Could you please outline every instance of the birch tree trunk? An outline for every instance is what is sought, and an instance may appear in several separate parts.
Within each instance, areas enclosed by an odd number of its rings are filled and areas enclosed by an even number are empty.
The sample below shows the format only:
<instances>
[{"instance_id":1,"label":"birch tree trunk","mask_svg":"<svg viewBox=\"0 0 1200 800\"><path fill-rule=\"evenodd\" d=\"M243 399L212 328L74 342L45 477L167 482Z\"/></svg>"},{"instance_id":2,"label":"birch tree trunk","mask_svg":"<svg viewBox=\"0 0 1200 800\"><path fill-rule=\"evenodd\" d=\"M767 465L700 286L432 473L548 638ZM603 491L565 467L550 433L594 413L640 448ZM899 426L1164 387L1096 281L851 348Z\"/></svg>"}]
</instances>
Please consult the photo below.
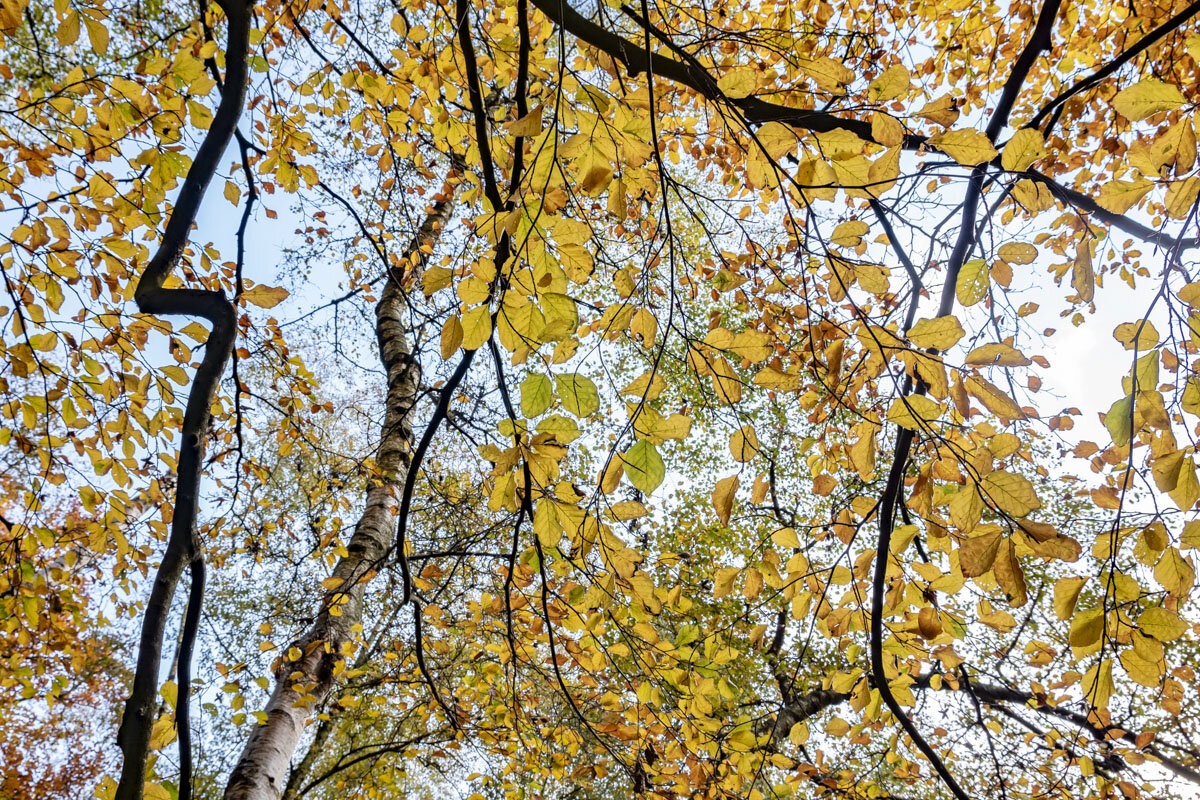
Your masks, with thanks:
<instances>
[{"instance_id":1,"label":"birch tree trunk","mask_svg":"<svg viewBox=\"0 0 1200 800\"><path fill-rule=\"evenodd\" d=\"M340 650L362 618L363 596L369 573L378 567L395 537L397 501L411 462L413 437L411 413L416 401L419 385L419 365L412 354L406 329L404 296L395 271L391 269L376 308L376 330L380 359L388 377L386 407L376 458L378 475L367 488L365 507L347 547L347 554L336 563L332 576L341 580L339 588L326 592L320 601L320 608L309 630L288 648L296 648L303 654L296 662L282 658L276 672L273 692L266 707L266 723L253 728L223 794L226 800L278 800L286 786L291 761L309 714L327 698L336 681L335 667L344 657ZM427 216L404 255L410 270L424 261L427 248L450 217L458 191L453 178ZM330 613L335 604L340 613Z\"/></svg>"}]
</instances>

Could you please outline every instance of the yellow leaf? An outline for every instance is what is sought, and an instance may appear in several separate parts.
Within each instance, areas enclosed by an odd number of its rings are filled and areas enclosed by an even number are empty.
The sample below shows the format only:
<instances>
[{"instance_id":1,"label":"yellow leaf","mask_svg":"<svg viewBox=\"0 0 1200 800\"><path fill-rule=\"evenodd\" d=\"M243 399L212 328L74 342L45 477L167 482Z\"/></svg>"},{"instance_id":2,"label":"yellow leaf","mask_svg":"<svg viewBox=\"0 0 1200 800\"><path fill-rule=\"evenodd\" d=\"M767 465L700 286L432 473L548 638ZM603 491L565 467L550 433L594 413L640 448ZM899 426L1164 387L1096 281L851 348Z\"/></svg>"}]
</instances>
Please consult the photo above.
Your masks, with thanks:
<instances>
[{"instance_id":1,"label":"yellow leaf","mask_svg":"<svg viewBox=\"0 0 1200 800\"><path fill-rule=\"evenodd\" d=\"M1104 424L1116 446L1122 447L1129 443L1132 433L1133 396L1127 395L1112 404L1104 419Z\"/></svg>"},{"instance_id":2,"label":"yellow leaf","mask_svg":"<svg viewBox=\"0 0 1200 800\"><path fill-rule=\"evenodd\" d=\"M1015 132L1013 136L1005 146L1001 159L1002 166L1005 170L1017 172L1024 171L1036 161L1046 155L1043 138L1040 132L1031 128L1024 128Z\"/></svg>"},{"instance_id":3,"label":"yellow leaf","mask_svg":"<svg viewBox=\"0 0 1200 800\"><path fill-rule=\"evenodd\" d=\"M780 547L797 549L802 546L794 529L790 528L782 528L774 532L771 537L773 543Z\"/></svg>"},{"instance_id":4,"label":"yellow leaf","mask_svg":"<svg viewBox=\"0 0 1200 800\"><path fill-rule=\"evenodd\" d=\"M661 610L662 606L655 593L655 586L653 580L649 574L639 570L632 575L628 580L635 596L651 614L658 614Z\"/></svg>"},{"instance_id":5,"label":"yellow leaf","mask_svg":"<svg viewBox=\"0 0 1200 800\"><path fill-rule=\"evenodd\" d=\"M100 54L104 54L107 50L109 41L109 32L105 26L100 22L84 15L83 21L86 28L94 51Z\"/></svg>"},{"instance_id":6,"label":"yellow leaf","mask_svg":"<svg viewBox=\"0 0 1200 800\"><path fill-rule=\"evenodd\" d=\"M592 196L596 196L604 190L612 180L614 173L613 165L608 158L602 154L599 148L593 147L587 150L577 163L579 178L579 189Z\"/></svg>"},{"instance_id":7,"label":"yellow leaf","mask_svg":"<svg viewBox=\"0 0 1200 800\"><path fill-rule=\"evenodd\" d=\"M866 223L859 220L848 220L836 226L830 238L831 242L837 245L849 248L855 247L862 242L861 237L871 230Z\"/></svg>"},{"instance_id":8,"label":"yellow leaf","mask_svg":"<svg viewBox=\"0 0 1200 800\"><path fill-rule=\"evenodd\" d=\"M59 24L55 32L60 45L67 46L72 44L77 40L80 30L80 16L78 12L70 10ZM7 10L7 3L4 8Z\"/></svg>"},{"instance_id":9,"label":"yellow leaf","mask_svg":"<svg viewBox=\"0 0 1200 800\"><path fill-rule=\"evenodd\" d=\"M712 361L712 379L713 387L718 399L724 404L734 404L740 401L742 392L742 382L733 367L727 359L720 357Z\"/></svg>"},{"instance_id":10,"label":"yellow leaf","mask_svg":"<svg viewBox=\"0 0 1200 800\"><path fill-rule=\"evenodd\" d=\"M595 413L599 408L599 397L598 390L595 384L590 378L576 373L564 375L555 375L556 390L564 408L573 415L581 419ZM649 494L652 490L645 490ZM657 478L661 481L661 475Z\"/></svg>"},{"instance_id":11,"label":"yellow leaf","mask_svg":"<svg viewBox=\"0 0 1200 800\"><path fill-rule=\"evenodd\" d=\"M942 407L930 398L922 395L913 395L894 399L888 413L888 420L902 427L918 431L926 428L942 414Z\"/></svg>"},{"instance_id":12,"label":"yellow leaf","mask_svg":"<svg viewBox=\"0 0 1200 800\"><path fill-rule=\"evenodd\" d=\"M453 273L450 269L443 267L431 267L423 271L421 276L422 290L427 297L442 289L450 287Z\"/></svg>"},{"instance_id":13,"label":"yellow leaf","mask_svg":"<svg viewBox=\"0 0 1200 800\"><path fill-rule=\"evenodd\" d=\"M1189 626L1173 611L1160 607L1152 607L1145 610L1138 619L1138 627L1147 634L1162 642L1174 641L1182 636L1189 630Z\"/></svg>"},{"instance_id":14,"label":"yellow leaf","mask_svg":"<svg viewBox=\"0 0 1200 800\"><path fill-rule=\"evenodd\" d=\"M192 124L199 129L206 130L210 128L213 120L213 114L207 107L198 102L189 100L187 106Z\"/></svg>"},{"instance_id":15,"label":"yellow leaf","mask_svg":"<svg viewBox=\"0 0 1200 800\"><path fill-rule=\"evenodd\" d=\"M1120 662L1127 675L1138 684L1155 689L1160 685L1164 670L1162 645L1156 640L1135 631L1131 635L1132 646L1121 652Z\"/></svg>"},{"instance_id":16,"label":"yellow leaf","mask_svg":"<svg viewBox=\"0 0 1200 800\"><path fill-rule=\"evenodd\" d=\"M1088 670L1085 674L1082 683L1084 698L1094 707L1100 709L1106 708L1114 689L1112 674L1112 661L1106 658Z\"/></svg>"},{"instance_id":17,"label":"yellow leaf","mask_svg":"<svg viewBox=\"0 0 1200 800\"><path fill-rule=\"evenodd\" d=\"M875 142L889 148L899 146L904 141L904 129L902 125L897 119L886 113L879 111L873 113L871 135Z\"/></svg>"},{"instance_id":18,"label":"yellow leaf","mask_svg":"<svg viewBox=\"0 0 1200 800\"><path fill-rule=\"evenodd\" d=\"M289 296L289 292L281 287L270 287L262 285L257 285L241 293L241 297L250 303L262 308L271 308L277 305Z\"/></svg>"},{"instance_id":19,"label":"yellow leaf","mask_svg":"<svg viewBox=\"0 0 1200 800\"><path fill-rule=\"evenodd\" d=\"M168 706L173 710L176 708L178 696L178 685L173 681L168 680L164 682L160 689L160 694Z\"/></svg>"},{"instance_id":20,"label":"yellow leaf","mask_svg":"<svg viewBox=\"0 0 1200 800\"><path fill-rule=\"evenodd\" d=\"M722 524L728 524L735 495L739 485L739 479L736 474L718 481L715 486L712 497L713 506Z\"/></svg>"},{"instance_id":21,"label":"yellow leaf","mask_svg":"<svg viewBox=\"0 0 1200 800\"><path fill-rule=\"evenodd\" d=\"M1033 263L1036 259L1038 254L1037 248L1031 244L1019 242L1013 242L1001 245L997 251L1000 258L1011 264L1026 265Z\"/></svg>"},{"instance_id":22,"label":"yellow leaf","mask_svg":"<svg viewBox=\"0 0 1200 800\"><path fill-rule=\"evenodd\" d=\"M749 425L744 425L732 434L729 440L729 448L736 462L749 462L758 452L760 448L756 433L753 427Z\"/></svg>"},{"instance_id":23,"label":"yellow leaf","mask_svg":"<svg viewBox=\"0 0 1200 800\"><path fill-rule=\"evenodd\" d=\"M970 366L980 366L1019 367L1031 365L1032 361L1020 351L1009 345L1001 343L990 343L978 347L969 352L964 363Z\"/></svg>"},{"instance_id":24,"label":"yellow leaf","mask_svg":"<svg viewBox=\"0 0 1200 800\"><path fill-rule=\"evenodd\" d=\"M772 336L762 331L756 330L747 330L735 335L733 340L728 349L739 356L753 363L758 363L765 360L775 353Z\"/></svg>"},{"instance_id":25,"label":"yellow leaf","mask_svg":"<svg viewBox=\"0 0 1200 800\"><path fill-rule=\"evenodd\" d=\"M645 308L639 308L633 314L630 325L630 332L633 336L635 341L639 342L648 349L653 347L657 338L658 324L657 319L651 311Z\"/></svg>"},{"instance_id":26,"label":"yellow leaf","mask_svg":"<svg viewBox=\"0 0 1200 800\"><path fill-rule=\"evenodd\" d=\"M1012 196L1022 208L1030 214L1035 214L1053 207L1055 203L1055 197L1047 186L1030 180L1021 179L1012 186Z\"/></svg>"},{"instance_id":27,"label":"yellow leaf","mask_svg":"<svg viewBox=\"0 0 1200 800\"><path fill-rule=\"evenodd\" d=\"M534 137L541 133L544 107L540 106L519 119L506 123L504 127L511 135L523 137Z\"/></svg>"},{"instance_id":28,"label":"yellow leaf","mask_svg":"<svg viewBox=\"0 0 1200 800\"><path fill-rule=\"evenodd\" d=\"M1184 558L1176 547L1172 546L1165 551L1154 570L1154 575L1157 582L1172 595L1181 598L1185 597L1191 589L1195 580L1195 572L1190 562Z\"/></svg>"},{"instance_id":29,"label":"yellow leaf","mask_svg":"<svg viewBox=\"0 0 1200 800\"><path fill-rule=\"evenodd\" d=\"M1159 112L1172 110L1184 104L1185 98L1176 87L1153 78L1149 78L1119 92L1112 102L1113 107L1123 116L1132 121L1139 121Z\"/></svg>"},{"instance_id":30,"label":"yellow leaf","mask_svg":"<svg viewBox=\"0 0 1200 800\"><path fill-rule=\"evenodd\" d=\"M520 386L520 404L522 415L529 419L539 416L549 409L553 399L553 387L549 378L542 374L532 374L523 380Z\"/></svg>"},{"instance_id":31,"label":"yellow leaf","mask_svg":"<svg viewBox=\"0 0 1200 800\"><path fill-rule=\"evenodd\" d=\"M985 260L979 259L973 259L963 264L956 281L956 298L961 305L968 307L975 305L986 296L990 285L990 278Z\"/></svg>"},{"instance_id":32,"label":"yellow leaf","mask_svg":"<svg viewBox=\"0 0 1200 800\"><path fill-rule=\"evenodd\" d=\"M172 796L165 787L158 783L146 782L143 788L143 800L171 800Z\"/></svg>"},{"instance_id":33,"label":"yellow leaf","mask_svg":"<svg viewBox=\"0 0 1200 800\"><path fill-rule=\"evenodd\" d=\"M791 127L776 121L770 121L760 127L756 133L757 140L769 156L774 160L778 160L784 156L795 151L799 142L797 135Z\"/></svg>"},{"instance_id":34,"label":"yellow leaf","mask_svg":"<svg viewBox=\"0 0 1200 800\"><path fill-rule=\"evenodd\" d=\"M970 485L959 488L951 497L948 506L951 520L964 534L974 530L980 521L983 509L983 502L975 486Z\"/></svg>"},{"instance_id":35,"label":"yellow leaf","mask_svg":"<svg viewBox=\"0 0 1200 800\"><path fill-rule=\"evenodd\" d=\"M894 185L900 174L900 147L891 147L871 163L868 173L869 184L868 191L873 197L878 197L890 190Z\"/></svg>"},{"instance_id":36,"label":"yellow leaf","mask_svg":"<svg viewBox=\"0 0 1200 800\"><path fill-rule=\"evenodd\" d=\"M1091 302L1094 295L1095 279L1090 246L1090 242L1086 238L1078 243L1076 257L1073 264L1072 273L1072 286L1076 291L1081 302Z\"/></svg>"},{"instance_id":37,"label":"yellow leaf","mask_svg":"<svg viewBox=\"0 0 1200 800\"><path fill-rule=\"evenodd\" d=\"M174 718L170 715L165 715L158 718L153 724L149 743L151 750L160 750L171 742L176 738L176 727Z\"/></svg>"},{"instance_id":38,"label":"yellow leaf","mask_svg":"<svg viewBox=\"0 0 1200 800\"><path fill-rule=\"evenodd\" d=\"M1169 490L1169 494L1175 504L1183 511L1190 511L1200 499L1200 480L1197 479L1196 468L1193 457L1189 456L1181 460L1175 486Z\"/></svg>"},{"instance_id":39,"label":"yellow leaf","mask_svg":"<svg viewBox=\"0 0 1200 800\"><path fill-rule=\"evenodd\" d=\"M718 89L728 97L734 99L744 98L753 93L757 87L758 81L758 71L752 67L742 67L735 68L721 76L717 83Z\"/></svg>"},{"instance_id":40,"label":"yellow leaf","mask_svg":"<svg viewBox=\"0 0 1200 800\"><path fill-rule=\"evenodd\" d=\"M756 598L763 588L764 583L761 572L756 569L749 569L747 572L747 579L743 591L743 596L748 600L752 600Z\"/></svg>"},{"instance_id":41,"label":"yellow leaf","mask_svg":"<svg viewBox=\"0 0 1200 800\"><path fill-rule=\"evenodd\" d=\"M225 198L229 200L235 206L239 204L241 190L234 182L226 180L223 193Z\"/></svg>"},{"instance_id":42,"label":"yellow leaf","mask_svg":"<svg viewBox=\"0 0 1200 800\"><path fill-rule=\"evenodd\" d=\"M943 631L943 626L936 609L927 605L919 610L918 617L918 629L922 637L928 640L936 639Z\"/></svg>"},{"instance_id":43,"label":"yellow leaf","mask_svg":"<svg viewBox=\"0 0 1200 800\"><path fill-rule=\"evenodd\" d=\"M1124 214L1140 201L1155 185L1141 177L1131 181L1112 180L1101 187L1097 203L1103 208L1113 213Z\"/></svg>"},{"instance_id":44,"label":"yellow leaf","mask_svg":"<svg viewBox=\"0 0 1200 800\"><path fill-rule=\"evenodd\" d=\"M895 65L884 70L868 87L868 96L872 102L890 101L904 97L909 91L911 78L908 69L902 65Z\"/></svg>"},{"instance_id":45,"label":"yellow leaf","mask_svg":"<svg viewBox=\"0 0 1200 800\"><path fill-rule=\"evenodd\" d=\"M714 593L714 599L720 599L726 596L731 592L733 583L736 578L741 572L740 568L732 567L719 568L713 575Z\"/></svg>"},{"instance_id":46,"label":"yellow leaf","mask_svg":"<svg viewBox=\"0 0 1200 800\"><path fill-rule=\"evenodd\" d=\"M563 535L563 527L560 522L553 501L544 499L538 502L534 513L533 528L535 534L543 547L552 548L557 546Z\"/></svg>"},{"instance_id":47,"label":"yellow leaf","mask_svg":"<svg viewBox=\"0 0 1200 800\"><path fill-rule=\"evenodd\" d=\"M825 729L826 733L835 737L843 737L850 731L851 727L848 722L840 717L834 717L826 724Z\"/></svg>"},{"instance_id":48,"label":"yellow leaf","mask_svg":"<svg viewBox=\"0 0 1200 800\"><path fill-rule=\"evenodd\" d=\"M1165 205L1168 216L1175 219L1182 219L1188 216L1200 193L1200 177L1193 176L1181 181L1174 182L1168 188L1165 200Z\"/></svg>"},{"instance_id":49,"label":"yellow leaf","mask_svg":"<svg viewBox=\"0 0 1200 800\"><path fill-rule=\"evenodd\" d=\"M954 346L966 333L963 329L958 319L951 315L929 319L920 319L908 332L908 338L917 346L921 348L934 348L940 351L944 351Z\"/></svg>"},{"instance_id":50,"label":"yellow leaf","mask_svg":"<svg viewBox=\"0 0 1200 800\"><path fill-rule=\"evenodd\" d=\"M1185 523L1181 537L1181 546L1186 549L1200 549L1200 521L1194 520L1189 522Z\"/></svg>"},{"instance_id":51,"label":"yellow leaf","mask_svg":"<svg viewBox=\"0 0 1200 800\"><path fill-rule=\"evenodd\" d=\"M651 401L657 399L668 385L659 372L646 372L633 380L619 391L623 394Z\"/></svg>"},{"instance_id":52,"label":"yellow leaf","mask_svg":"<svg viewBox=\"0 0 1200 800\"><path fill-rule=\"evenodd\" d=\"M649 512L641 502L633 501L622 501L613 504L608 508L614 518L620 521L626 521L632 519L636 519L644 516Z\"/></svg>"},{"instance_id":53,"label":"yellow leaf","mask_svg":"<svg viewBox=\"0 0 1200 800\"><path fill-rule=\"evenodd\" d=\"M461 322L457 316L450 316L442 328L440 339L440 354L443 360L447 360L456 352L463 342L463 330Z\"/></svg>"},{"instance_id":54,"label":"yellow leaf","mask_svg":"<svg viewBox=\"0 0 1200 800\"><path fill-rule=\"evenodd\" d=\"M973 166L991 161L999 154L985 134L971 129L961 129L944 133L931 138L930 143L950 156L959 163L966 166Z\"/></svg>"},{"instance_id":55,"label":"yellow leaf","mask_svg":"<svg viewBox=\"0 0 1200 800\"><path fill-rule=\"evenodd\" d=\"M826 56L811 60L804 60L799 63L799 69L814 80L820 89L827 92L832 92L854 80L854 73L842 63Z\"/></svg>"},{"instance_id":56,"label":"yellow leaf","mask_svg":"<svg viewBox=\"0 0 1200 800\"><path fill-rule=\"evenodd\" d=\"M1090 609L1074 616L1071 623L1069 637L1069 643L1072 648L1085 649L1090 647L1099 642L1104 630L1105 619L1103 609Z\"/></svg>"},{"instance_id":57,"label":"yellow leaf","mask_svg":"<svg viewBox=\"0 0 1200 800\"><path fill-rule=\"evenodd\" d=\"M927 103L918 111L917 115L946 127L952 125L958 118L960 113L957 109L957 101L949 96L945 95Z\"/></svg>"},{"instance_id":58,"label":"yellow leaf","mask_svg":"<svg viewBox=\"0 0 1200 800\"><path fill-rule=\"evenodd\" d=\"M1014 517L1023 517L1042 506L1034 488L1028 479L1021 475L1003 470L996 470L985 476L979 484L990 500L1002 511Z\"/></svg>"},{"instance_id":59,"label":"yellow leaf","mask_svg":"<svg viewBox=\"0 0 1200 800\"><path fill-rule=\"evenodd\" d=\"M1159 341L1159 335L1155 326L1148 319L1137 322L1122 323L1114 329L1114 338L1123 345L1126 350L1134 350L1145 351L1155 346Z\"/></svg>"},{"instance_id":60,"label":"yellow leaf","mask_svg":"<svg viewBox=\"0 0 1200 800\"><path fill-rule=\"evenodd\" d=\"M1011 606L1016 607L1021 607L1025 605L1028 599L1026 585L1022 569L1016 556L1013 540L1006 537L997 552L995 561L993 565L994 573L997 582L1004 591Z\"/></svg>"},{"instance_id":61,"label":"yellow leaf","mask_svg":"<svg viewBox=\"0 0 1200 800\"><path fill-rule=\"evenodd\" d=\"M1027 416L1012 398L993 384L985 379L977 376L970 376L965 379L964 383L966 391L976 398L991 412L1002 418L1011 419L1026 419Z\"/></svg>"},{"instance_id":62,"label":"yellow leaf","mask_svg":"<svg viewBox=\"0 0 1200 800\"><path fill-rule=\"evenodd\" d=\"M462 347L467 350L476 350L485 344L491 336L492 330L492 324L490 312L487 306L477 306L466 311L462 316L461 322L462 334Z\"/></svg>"},{"instance_id":63,"label":"yellow leaf","mask_svg":"<svg viewBox=\"0 0 1200 800\"><path fill-rule=\"evenodd\" d=\"M1081 590L1087 581L1087 577L1065 577L1056 582L1053 595L1053 606L1058 620L1065 620L1072 617Z\"/></svg>"}]
</instances>

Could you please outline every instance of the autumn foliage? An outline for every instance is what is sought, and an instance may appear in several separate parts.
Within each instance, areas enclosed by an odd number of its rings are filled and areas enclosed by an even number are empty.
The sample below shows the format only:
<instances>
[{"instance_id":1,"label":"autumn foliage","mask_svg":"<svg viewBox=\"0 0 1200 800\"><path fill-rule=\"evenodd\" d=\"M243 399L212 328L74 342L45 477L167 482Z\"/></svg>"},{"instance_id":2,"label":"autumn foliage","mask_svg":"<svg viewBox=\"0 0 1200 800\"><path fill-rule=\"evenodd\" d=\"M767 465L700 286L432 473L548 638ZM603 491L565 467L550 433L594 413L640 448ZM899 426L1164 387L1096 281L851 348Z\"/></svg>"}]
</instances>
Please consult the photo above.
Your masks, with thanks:
<instances>
[{"instance_id":1,"label":"autumn foliage","mask_svg":"<svg viewBox=\"0 0 1200 800\"><path fill-rule=\"evenodd\" d=\"M1200 400L1200 178L1195 111L1200 101L1200 3L774 1L757 3L357 0L166 2L0 0L0 279L0 630L0 790L13 797L88 796L103 800L418 796L734 798L1146 798L1190 796L1200 784L1196 671Z\"/></svg>"}]
</instances>

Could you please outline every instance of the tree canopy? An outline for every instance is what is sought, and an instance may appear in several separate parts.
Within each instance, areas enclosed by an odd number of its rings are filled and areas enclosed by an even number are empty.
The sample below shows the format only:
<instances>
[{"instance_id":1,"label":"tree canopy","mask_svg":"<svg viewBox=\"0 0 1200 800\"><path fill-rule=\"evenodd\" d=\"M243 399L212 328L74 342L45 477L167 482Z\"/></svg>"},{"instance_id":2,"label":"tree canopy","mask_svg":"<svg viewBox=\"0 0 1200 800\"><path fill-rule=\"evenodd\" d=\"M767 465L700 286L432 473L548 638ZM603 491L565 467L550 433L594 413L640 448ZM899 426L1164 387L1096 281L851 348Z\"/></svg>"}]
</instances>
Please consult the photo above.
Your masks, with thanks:
<instances>
[{"instance_id":1,"label":"tree canopy","mask_svg":"<svg viewBox=\"0 0 1200 800\"><path fill-rule=\"evenodd\" d=\"M1200 784L1197 581L1200 412L1200 183L1195 112L1200 100L1200 2L749 2L505 0L214 0L0 0L0 318L0 626L0 789L14 797L96 797L102 800L461 797L471 798L1152 798L1193 796Z\"/></svg>"}]
</instances>

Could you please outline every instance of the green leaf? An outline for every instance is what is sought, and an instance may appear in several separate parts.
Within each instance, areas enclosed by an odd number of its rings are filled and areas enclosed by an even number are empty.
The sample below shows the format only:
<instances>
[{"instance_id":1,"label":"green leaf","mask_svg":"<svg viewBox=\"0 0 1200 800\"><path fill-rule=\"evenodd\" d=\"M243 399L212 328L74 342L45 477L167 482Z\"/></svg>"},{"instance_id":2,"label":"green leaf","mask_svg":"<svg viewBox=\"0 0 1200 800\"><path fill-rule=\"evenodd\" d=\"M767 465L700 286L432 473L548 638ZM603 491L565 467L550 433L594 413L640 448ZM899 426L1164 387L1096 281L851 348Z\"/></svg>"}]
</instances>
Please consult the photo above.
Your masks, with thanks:
<instances>
[{"instance_id":1,"label":"green leaf","mask_svg":"<svg viewBox=\"0 0 1200 800\"><path fill-rule=\"evenodd\" d=\"M536 429L540 433L546 433L553 434L559 444L567 444L575 440L580 434L578 426L574 420L559 414L554 414L547 417L538 423Z\"/></svg>"},{"instance_id":2,"label":"green leaf","mask_svg":"<svg viewBox=\"0 0 1200 800\"><path fill-rule=\"evenodd\" d=\"M663 460L654 445L645 440L639 440L624 455L625 471L633 485L645 494L649 495L661 484L665 476L665 468Z\"/></svg>"},{"instance_id":3,"label":"green leaf","mask_svg":"<svg viewBox=\"0 0 1200 800\"><path fill-rule=\"evenodd\" d=\"M1131 421L1133 406L1133 398L1130 394L1113 403L1105 417L1105 425L1109 432L1114 444L1119 447L1123 447L1129 443L1132 431L1132 425Z\"/></svg>"},{"instance_id":4,"label":"green leaf","mask_svg":"<svg viewBox=\"0 0 1200 800\"><path fill-rule=\"evenodd\" d=\"M579 418L584 418L597 411L599 407L599 398L597 388L593 382L586 377L576 374L554 376L558 395L564 408L570 413Z\"/></svg>"},{"instance_id":5,"label":"green leaf","mask_svg":"<svg viewBox=\"0 0 1200 800\"><path fill-rule=\"evenodd\" d=\"M521 412L527 418L531 418L541 415L550 407L553 397L553 387L548 377L542 374L535 374L528 377L521 383Z\"/></svg>"}]
</instances>

